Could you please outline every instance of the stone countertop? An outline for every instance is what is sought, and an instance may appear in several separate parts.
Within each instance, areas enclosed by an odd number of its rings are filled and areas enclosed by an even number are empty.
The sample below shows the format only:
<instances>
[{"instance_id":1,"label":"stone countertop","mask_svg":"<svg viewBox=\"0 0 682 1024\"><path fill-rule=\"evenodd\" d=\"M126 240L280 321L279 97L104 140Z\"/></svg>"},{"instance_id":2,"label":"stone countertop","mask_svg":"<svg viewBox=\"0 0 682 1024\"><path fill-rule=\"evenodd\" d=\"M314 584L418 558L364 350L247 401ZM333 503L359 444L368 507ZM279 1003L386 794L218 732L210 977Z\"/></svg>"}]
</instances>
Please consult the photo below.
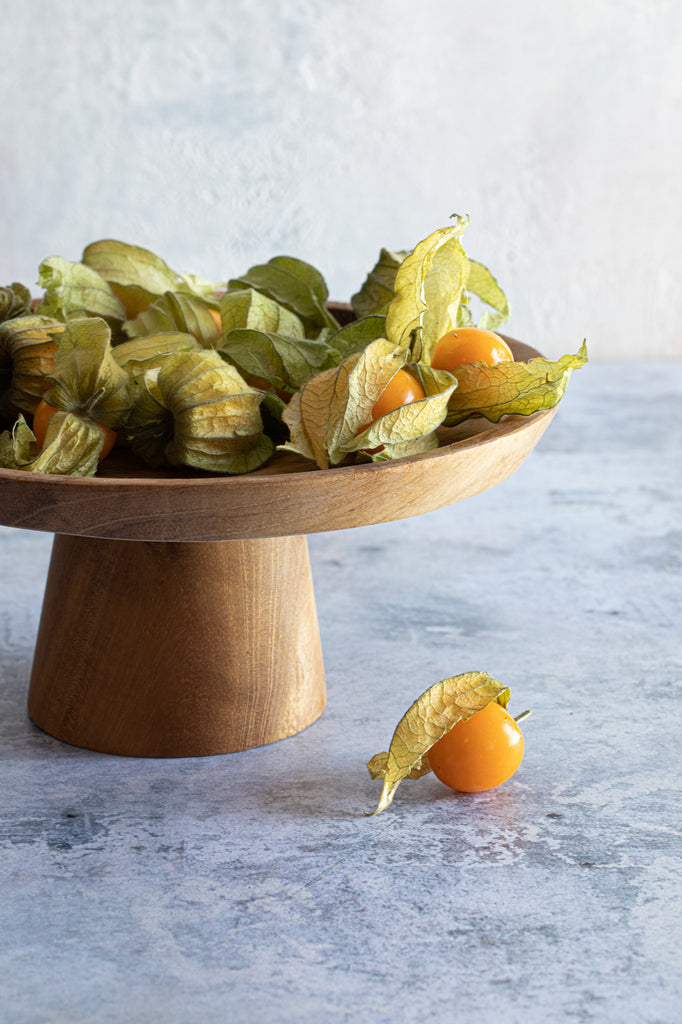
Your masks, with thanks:
<instances>
[{"instance_id":1,"label":"stone countertop","mask_svg":"<svg viewBox=\"0 0 682 1024\"><path fill-rule=\"evenodd\" d=\"M0 766L1 998L4 1024L239 1024L345 1022L583 1022L671 1024L680 1020L679 942L682 929L681 681L682 364L596 364L574 374L558 415L530 459L506 483L473 499L415 519L309 538L329 691L324 717L296 737L244 753L181 760L136 760L92 753L62 744L34 728L25 713L27 686L51 541L45 534L0 530ZM529 706L524 764L507 784L483 795L456 795L431 776L402 783L389 810L369 819L381 786L365 772L367 758L387 746L398 719L417 695L442 677L483 668L511 686L513 714Z\"/></svg>"}]
</instances>

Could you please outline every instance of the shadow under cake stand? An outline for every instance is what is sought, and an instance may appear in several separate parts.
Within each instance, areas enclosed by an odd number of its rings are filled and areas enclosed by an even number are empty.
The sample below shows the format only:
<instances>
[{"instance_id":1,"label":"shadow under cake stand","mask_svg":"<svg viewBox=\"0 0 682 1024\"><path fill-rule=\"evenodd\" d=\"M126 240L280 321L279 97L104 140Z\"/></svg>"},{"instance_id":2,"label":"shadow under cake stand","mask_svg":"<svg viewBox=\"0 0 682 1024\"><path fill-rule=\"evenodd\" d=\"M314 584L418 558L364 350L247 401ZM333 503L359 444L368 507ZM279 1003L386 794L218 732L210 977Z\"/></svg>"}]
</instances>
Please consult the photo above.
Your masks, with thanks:
<instances>
[{"instance_id":1,"label":"shadow under cake stand","mask_svg":"<svg viewBox=\"0 0 682 1024\"><path fill-rule=\"evenodd\" d=\"M55 533L29 689L28 711L35 724L54 737L74 745L112 754L157 757L209 755L251 748L296 734L321 716L326 698L323 662L306 534L404 519L468 498L503 481L522 464L549 424L555 409L524 417L511 416L495 425L477 417L440 434L440 447L432 452L384 463L344 466L322 471L298 456L278 452L264 468L240 477L220 477L180 471L151 471L125 451L105 459L95 478L80 478L0 470L0 521L7 526ZM517 359L527 360L540 353L508 338Z\"/></svg>"}]
</instances>

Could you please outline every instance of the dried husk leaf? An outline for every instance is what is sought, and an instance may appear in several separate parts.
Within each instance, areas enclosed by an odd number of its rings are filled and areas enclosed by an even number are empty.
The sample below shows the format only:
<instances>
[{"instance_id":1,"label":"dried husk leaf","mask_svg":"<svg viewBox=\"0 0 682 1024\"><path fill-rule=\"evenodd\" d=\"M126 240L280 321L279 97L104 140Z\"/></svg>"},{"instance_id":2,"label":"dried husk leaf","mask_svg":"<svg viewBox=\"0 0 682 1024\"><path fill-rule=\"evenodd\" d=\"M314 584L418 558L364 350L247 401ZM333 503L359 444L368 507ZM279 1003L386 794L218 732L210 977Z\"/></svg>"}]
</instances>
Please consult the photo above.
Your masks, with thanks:
<instances>
[{"instance_id":1,"label":"dried husk leaf","mask_svg":"<svg viewBox=\"0 0 682 1024\"><path fill-rule=\"evenodd\" d=\"M35 438L23 415L20 413L11 430L6 430L0 434L0 468L22 469L34 459Z\"/></svg>"},{"instance_id":2,"label":"dried husk leaf","mask_svg":"<svg viewBox=\"0 0 682 1024\"><path fill-rule=\"evenodd\" d=\"M374 816L387 808L392 801L399 783L406 777L416 778L430 771L427 754L430 748L456 724L467 719L495 700L506 708L509 698L509 689L486 672L468 672L442 680L427 689L411 706L397 725L388 751L375 755L368 764L368 770L373 779L383 778L383 787Z\"/></svg>"},{"instance_id":3,"label":"dried husk leaf","mask_svg":"<svg viewBox=\"0 0 682 1024\"><path fill-rule=\"evenodd\" d=\"M504 324L510 314L510 308L505 294L495 278L486 266L476 261L469 259L469 274L466 284L466 291L477 296L484 303L492 308L492 310L485 310L479 320L478 326L483 329L495 330Z\"/></svg>"},{"instance_id":4,"label":"dried husk leaf","mask_svg":"<svg viewBox=\"0 0 682 1024\"><path fill-rule=\"evenodd\" d=\"M224 359L246 376L261 378L274 387L293 392L299 389L318 372L329 364L335 354L324 341L299 337L292 337L255 330L243 329L233 329L227 335L219 350Z\"/></svg>"},{"instance_id":5,"label":"dried husk leaf","mask_svg":"<svg viewBox=\"0 0 682 1024\"><path fill-rule=\"evenodd\" d=\"M158 386L159 367L133 377L131 384L133 403L127 420L126 437L134 453L154 469L166 465L166 448L173 441L174 425L173 415L165 403Z\"/></svg>"},{"instance_id":6,"label":"dried husk leaf","mask_svg":"<svg viewBox=\"0 0 682 1024\"><path fill-rule=\"evenodd\" d=\"M8 380L0 395L0 406L5 413L11 407L30 415L34 413L43 395L50 385L49 375L54 368L59 339L65 330L65 324L49 317L34 314L12 319L0 324L0 370L6 370Z\"/></svg>"},{"instance_id":7,"label":"dried husk leaf","mask_svg":"<svg viewBox=\"0 0 682 1024\"><path fill-rule=\"evenodd\" d=\"M133 319L167 291L191 294L206 298L210 298L225 285L218 282L210 282L191 274L178 274L161 258L147 249L112 239L106 239L90 243L83 252L82 262L97 271L110 285L113 292L123 304L129 319Z\"/></svg>"},{"instance_id":8,"label":"dried husk leaf","mask_svg":"<svg viewBox=\"0 0 682 1024\"><path fill-rule=\"evenodd\" d=\"M72 262L58 256L46 258L41 264L39 272L39 284L45 291L43 299L36 312L53 318L67 322L71 318L90 315L102 317L115 322L122 322L125 317L125 309L113 293L107 282L93 269L78 262Z\"/></svg>"},{"instance_id":9,"label":"dried husk leaf","mask_svg":"<svg viewBox=\"0 0 682 1024\"><path fill-rule=\"evenodd\" d=\"M325 279L318 269L310 264L297 258L285 255L274 257L269 261L269 265L282 269L303 283L308 287L320 306L324 309L329 297L328 290ZM334 326L334 317L328 321L328 326Z\"/></svg>"},{"instance_id":10,"label":"dried husk leaf","mask_svg":"<svg viewBox=\"0 0 682 1024\"><path fill-rule=\"evenodd\" d=\"M383 751L374 755L367 764L368 772L372 780L379 780L383 781L386 775L388 764L388 751ZM432 770L427 754L423 754L415 763L404 777L410 779L418 779L431 772Z\"/></svg>"},{"instance_id":11,"label":"dried husk leaf","mask_svg":"<svg viewBox=\"0 0 682 1024\"><path fill-rule=\"evenodd\" d=\"M201 351L202 347L193 335L173 331L169 331L137 338L113 347L112 352L114 360L132 377L160 367L170 355L183 351Z\"/></svg>"},{"instance_id":12,"label":"dried husk leaf","mask_svg":"<svg viewBox=\"0 0 682 1024\"><path fill-rule=\"evenodd\" d=\"M463 292L469 275L469 263L461 243L461 237L469 218L457 217L454 224L438 230L419 243L399 267L394 283L395 295L386 313L386 336L395 344L409 350L416 334L419 338L422 362L430 363L431 355L438 340L457 325L458 312Z\"/></svg>"},{"instance_id":13,"label":"dried husk leaf","mask_svg":"<svg viewBox=\"0 0 682 1024\"><path fill-rule=\"evenodd\" d=\"M10 285L4 287L0 287L0 323L28 314L30 310L31 300L31 295L29 289L19 282L15 282Z\"/></svg>"},{"instance_id":14,"label":"dried husk leaf","mask_svg":"<svg viewBox=\"0 0 682 1024\"><path fill-rule=\"evenodd\" d=\"M318 454L303 426L303 419L301 408L302 392L297 392L291 398L288 404L281 414L282 421L286 424L289 430L289 441L278 447L284 450L290 450L320 465L318 461ZM321 468L326 468L326 454L322 445L320 449L321 460L323 464ZM326 376L330 375L331 371L325 371ZM321 423L321 430L324 431L324 423ZM321 373L318 377L324 376Z\"/></svg>"},{"instance_id":15,"label":"dried husk leaf","mask_svg":"<svg viewBox=\"0 0 682 1024\"><path fill-rule=\"evenodd\" d=\"M404 259L410 254L406 251L395 252L382 247L377 263L368 275L360 290L351 297L351 304L355 313L358 318L369 316L375 314L385 315L390 304L395 294L394 288L396 273Z\"/></svg>"},{"instance_id":16,"label":"dried husk leaf","mask_svg":"<svg viewBox=\"0 0 682 1024\"><path fill-rule=\"evenodd\" d=\"M354 450L354 443L360 430L371 420L373 408L390 380L404 364L404 353L385 338L380 338L365 348L354 363L346 361L350 371L347 376L344 394L340 392L337 407L332 407L330 442L330 457L333 462L338 462L350 451ZM343 375L337 375L337 384L343 383Z\"/></svg>"},{"instance_id":17,"label":"dried husk leaf","mask_svg":"<svg viewBox=\"0 0 682 1024\"><path fill-rule=\"evenodd\" d=\"M44 396L45 400L54 407L116 430L123 424L130 408L131 398L128 386L129 376L114 359L110 342L111 333L105 321L98 317L70 321L61 338L54 369L50 373L51 386Z\"/></svg>"},{"instance_id":18,"label":"dried husk leaf","mask_svg":"<svg viewBox=\"0 0 682 1024\"><path fill-rule=\"evenodd\" d=\"M327 345L338 353L338 362L350 355L359 352L373 341L386 337L385 322L385 316L379 315L368 315L346 325L328 337Z\"/></svg>"},{"instance_id":19,"label":"dried husk leaf","mask_svg":"<svg viewBox=\"0 0 682 1024\"><path fill-rule=\"evenodd\" d=\"M292 338L304 338L303 324L297 315L273 299L251 288L247 288L227 292L220 300L219 307L222 323L223 334L226 338L232 330L252 330L272 334L277 334Z\"/></svg>"},{"instance_id":20,"label":"dried husk leaf","mask_svg":"<svg viewBox=\"0 0 682 1024\"><path fill-rule=\"evenodd\" d=\"M322 329L326 327L336 331L340 326L326 307L328 294L326 285L319 271L303 261L290 257L275 257L267 263L250 268L246 273L228 282L228 291L251 288L267 296L296 314L303 324L307 337L317 337Z\"/></svg>"},{"instance_id":21,"label":"dried husk leaf","mask_svg":"<svg viewBox=\"0 0 682 1024\"><path fill-rule=\"evenodd\" d=\"M436 428L443 422L449 398L457 384L451 375L431 370L430 391L425 399L401 407L371 423L373 409L381 394L397 371L405 365L405 352L382 337L372 342L362 351L345 358L340 366L331 368L313 377L289 405L282 417L290 432L290 441L281 447L315 460L319 469L338 464L351 453L358 452L375 461L384 461L437 448Z\"/></svg>"},{"instance_id":22,"label":"dried husk leaf","mask_svg":"<svg viewBox=\"0 0 682 1024\"><path fill-rule=\"evenodd\" d=\"M388 413L374 422L371 426L353 439L351 451L368 451L373 461L385 461L435 449L438 445L436 430L443 422L447 413L448 400L456 387L456 381L452 381L439 393L434 393L421 400L410 403Z\"/></svg>"},{"instance_id":23,"label":"dried husk leaf","mask_svg":"<svg viewBox=\"0 0 682 1024\"><path fill-rule=\"evenodd\" d=\"M385 339L377 339L362 352L349 356L337 367L330 368L316 375L303 386L299 401L288 406L283 415L283 420L290 430L291 438L283 447L305 455L312 449L319 469L338 464L351 452L354 438L371 419L372 410L381 393L395 373L404 363L404 353Z\"/></svg>"},{"instance_id":24,"label":"dried husk leaf","mask_svg":"<svg viewBox=\"0 0 682 1024\"><path fill-rule=\"evenodd\" d=\"M153 465L183 465L212 472L235 474L245 473L263 464L272 453L273 443L263 432L259 409L261 393L247 385L235 368L225 363L216 352L181 352L168 358L159 370L145 375L129 421L129 432L132 449Z\"/></svg>"},{"instance_id":25,"label":"dried husk leaf","mask_svg":"<svg viewBox=\"0 0 682 1024\"><path fill-rule=\"evenodd\" d=\"M457 379L458 385L449 402L446 425L450 426L461 422L472 415L480 415L495 423L506 415L529 415L540 410L552 408L561 400L572 372L581 367L589 360L584 342L577 354L564 356L555 363L539 357L526 363L505 361L492 366L484 363L470 363L452 372Z\"/></svg>"},{"instance_id":26,"label":"dried husk leaf","mask_svg":"<svg viewBox=\"0 0 682 1024\"><path fill-rule=\"evenodd\" d=\"M92 476L96 473L99 457L104 441L104 433L92 420L67 412L54 413L48 424L44 443L40 454L23 468L28 472L86 477Z\"/></svg>"},{"instance_id":27,"label":"dried husk leaf","mask_svg":"<svg viewBox=\"0 0 682 1024\"><path fill-rule=\"evenodd\" d=\"M203 348L216 348L222 340L222 329L217 322L211 310L218 311L217 301L210 303L194 296L168 291L132 320L127 320L124 326L125 333L133 339L155 334L166 333L174 331L193 336Z\"/></svg>"}]
</instances>

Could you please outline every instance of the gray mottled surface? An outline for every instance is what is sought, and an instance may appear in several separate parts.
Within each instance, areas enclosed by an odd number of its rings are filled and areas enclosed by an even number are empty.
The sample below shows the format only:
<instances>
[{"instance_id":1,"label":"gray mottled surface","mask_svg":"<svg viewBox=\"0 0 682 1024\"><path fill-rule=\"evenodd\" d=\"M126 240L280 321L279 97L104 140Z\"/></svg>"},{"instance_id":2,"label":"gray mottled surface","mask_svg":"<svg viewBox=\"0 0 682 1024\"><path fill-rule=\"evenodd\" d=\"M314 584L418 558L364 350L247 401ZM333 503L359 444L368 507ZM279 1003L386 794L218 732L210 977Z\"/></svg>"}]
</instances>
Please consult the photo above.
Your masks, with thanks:
<instances>
[{"instance_id":1,"label":"gray mottled surface","mask_svg":"<svg viewBox=\"0 0 682 1024\"><path fill-rule=\"evenodd\" d=\"M68 747L37 731L26 718L24 701L51 538L12 530L0 531L2 587L0 766L2 773L2 997L7 1024L282 1022L354 1021L599 1022L671 1024L680 1020L679 941L682 921L680 631L682 496L680 409L682 365L592 365L574 376L561 410L535 453L510 480L487 494L419 519L310 538L330 700L323 718L296 738L250 752L211 758L149 762L105 756ZM495 792L457 797L431 776L401 786L390 810L366 819L379 793L363 767L369 756L386 747L398 718L419 692L445 675L483 667L512 686L512 711L531 706L524 762L515 777Z\"/></svg>"}]
</instances>

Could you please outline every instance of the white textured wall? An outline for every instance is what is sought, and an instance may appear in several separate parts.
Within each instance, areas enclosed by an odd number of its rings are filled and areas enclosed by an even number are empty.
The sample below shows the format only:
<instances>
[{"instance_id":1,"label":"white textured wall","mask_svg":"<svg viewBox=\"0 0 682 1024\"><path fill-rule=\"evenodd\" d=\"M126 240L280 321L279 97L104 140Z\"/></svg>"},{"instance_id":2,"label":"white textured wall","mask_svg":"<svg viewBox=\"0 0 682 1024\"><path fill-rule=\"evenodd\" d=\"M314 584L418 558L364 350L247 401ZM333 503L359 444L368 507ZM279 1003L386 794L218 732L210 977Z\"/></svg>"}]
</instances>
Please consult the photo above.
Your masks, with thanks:
<instances>
[{"instance_id":1,"label":"white textured wall","mask_svg":"<svg viewBox=\"0 0 682 1024\"><path fill-rule=\"evenodd\" d=\"M682 4L677 0L335 0L116 0L4 0L1 13L0 202L3 217L0 280L34 282L39 261L50 253L78 259L85 243L100 237L117 237L155 249L177 268L223 278L282 251L308 259L323 270L335 298L349 298L383 246L408 248L458 211L472 216L465 240L469 253L493 267L515 308L507 330L554 355L575 350L586 335L593 358L682 357L679 233L682 226Z\"/></svg>"}]
</instances>

